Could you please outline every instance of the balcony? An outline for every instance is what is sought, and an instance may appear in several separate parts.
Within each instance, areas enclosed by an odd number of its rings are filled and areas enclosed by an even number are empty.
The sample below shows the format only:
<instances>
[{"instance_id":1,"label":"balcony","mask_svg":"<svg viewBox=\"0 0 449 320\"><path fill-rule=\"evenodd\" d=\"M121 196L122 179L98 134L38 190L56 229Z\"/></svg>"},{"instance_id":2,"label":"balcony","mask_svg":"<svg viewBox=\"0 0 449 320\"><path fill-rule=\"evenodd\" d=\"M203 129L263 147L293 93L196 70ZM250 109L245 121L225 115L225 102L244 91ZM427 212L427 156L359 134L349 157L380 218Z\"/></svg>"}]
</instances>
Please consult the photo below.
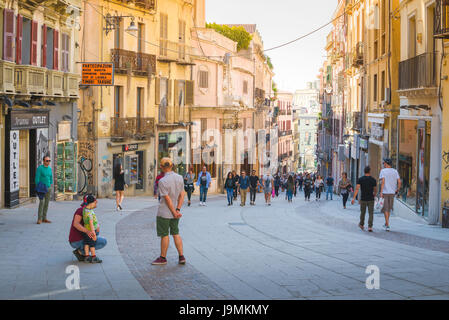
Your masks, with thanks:
<instances>
[{"instance_id":1,"label":"balcony","mask_svg":"<svg viewBox=\"0 0 449 320\"><path fill-rule=\"evenodd\" d=\"M417 93L417 91L424 91L427 89L434 89L431 91L435 91L436 85L436 53L425 53L399 63L399 89L398 91L407 95L407 91Z\"/></svg>"},{"instance_id":2,"label":"balcony","mask_svg":"<svg viewBox=\"0 0 449 320\"><path fill-rule=\"evenodd\" d=\"M74 98L78 98L79 96L79 75L70 73L64 73L64 95L65 97Z\"/></svg>"},{"instance_id":3,"label":"balcony","mask_svg":"<svg viewBox=\"0 0 449 320\"><path fill-rule=\"evenodd\" d=\"M195 64L191 62L191 58L193 50L193 48L183 43L179 43L177 44L178 48L178 56L177 63L181 65L193 65Z\"/></svg>"},{"instance_id":4,"label":"balcony","mask_svg":"<svg viewBox=\"0 0 449 320\"><path fill-rule=\"evenodd\" d=\"M138 7L148 10L155 11L156 9L156 0L134 0L135 6Z\"/></svg>"},{"instance_id":5,"label":"balcony","mask_svg":"<svg viewBox=\"0 0 449 320\"><path fill-rule=\"evenodd\" d=\"M15 65L15 85L16 93L20 94L33 95L44 95L46 92L45 82L46 74L46 69L44 68L27 65Z\"/></svg>"},{"instance_id":6,"label":"balcony","mask_svg":"<svg viewBox=\"0 0 449 320\"><path fill-rule=\"evenodd\" d=\"M62 71L54 70L47 70L46 79L46 94L49 96L55 96L62 97L64 94L64 74Z\"/></svg>"},{"instance_id":7,"label":"balcony","mask_svg":"<svg viewBox=\"0 0 449 320\"><path fill-rule=\"evenodd\" d=\"M150 74L156 74L156 56L154 55L138 52L130 51L122 49L111 49L111 59L114 64L114 68L116 73L126 73L131 70L136 75L147 76Z\"/></svg>"},{"instance_id":8,"label":"balcony","mask_svg":"<svg viewBox=\"0 0 449 320\"><path fill-rule=\"evenodd\" d=\"M11 94L15 93L14 78L14 72L15 64L4 60L0 60L0 93L7 93Z\"/></svg>"},{"instance_id":9,"label":"balcony","mask_svg":"<svg viewBox=\"0 0 449 320\"><path fill-rule=\"evenodd\" d=\"M434 21L434 37L438 38L449 39L449 0L436 0L435 12Z\"/></svg>"},{"instance_id":10,"label":"balcony","mask_svg":"<svg viewBox=\"0 0 449 320\"><path fill-rule=\"evenodd\" d=\"M127 139L144 140L154 136L154 118L137 118L139 117L122 118L112 117L111 120L110 135L112 140L119 141L123 141Z\"/></svg>"},{"instance_id":11,"label":"balcony","mask_svg":"<svg viewBox=\"0 0 449 320\"><path fill-rule=\"evenodd\" d=\"M282 130L281 132L280 130L279 136L281 137L285 136L292 135L292 130Z\"/></svg>"},{"instance_id":12,"label":"balcony","mask_svg":"<svg viewBox=\"0 0 449 320\"><path fill-rule=\"evenodd\" d=\"M180 53L181 55L181 51L178 52L178 43L170 41L166 39L160 39L159 42L159 52L158 61L163 62L176 62L179 58Z\"/></svg>"}]
</instances>

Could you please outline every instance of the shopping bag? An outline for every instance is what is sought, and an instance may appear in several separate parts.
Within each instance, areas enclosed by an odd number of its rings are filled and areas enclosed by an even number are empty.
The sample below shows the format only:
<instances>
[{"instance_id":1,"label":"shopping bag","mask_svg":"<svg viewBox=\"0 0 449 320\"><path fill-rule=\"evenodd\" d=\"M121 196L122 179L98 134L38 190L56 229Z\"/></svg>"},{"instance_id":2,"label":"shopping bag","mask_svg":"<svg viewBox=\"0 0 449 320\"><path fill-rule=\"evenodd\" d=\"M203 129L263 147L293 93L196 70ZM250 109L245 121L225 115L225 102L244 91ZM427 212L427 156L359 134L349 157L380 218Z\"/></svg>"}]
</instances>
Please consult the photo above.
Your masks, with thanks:
<instances>
[{"instance_id":1,"label":"shopping bag","mask_svg":"<svg viewBox=\"0 0 449 320\"><path fill-rule=\"evenodd\" d=\"M383 208L384 202L384 198L378 197L376 197L375 200L375 209L377 210L381 210Z\"/></svg>"}]
</instances>

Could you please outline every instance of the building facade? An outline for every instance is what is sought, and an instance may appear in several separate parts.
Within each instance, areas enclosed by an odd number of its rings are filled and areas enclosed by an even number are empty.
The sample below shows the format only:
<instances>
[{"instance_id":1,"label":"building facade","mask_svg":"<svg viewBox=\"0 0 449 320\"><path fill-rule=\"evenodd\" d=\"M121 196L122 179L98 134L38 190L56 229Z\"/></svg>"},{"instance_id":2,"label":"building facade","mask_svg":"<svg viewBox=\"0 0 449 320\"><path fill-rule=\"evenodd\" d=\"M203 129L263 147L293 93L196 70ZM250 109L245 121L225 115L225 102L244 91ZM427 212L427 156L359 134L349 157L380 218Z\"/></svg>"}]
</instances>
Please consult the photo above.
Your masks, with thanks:
<instances>
[{"instance_id":1,"label":"building facade","mask_svg":"<svg viewBox=\"0 0 449 320\"><path fill-rule=\"evenodd\" d=\"M1 142L4 147L0 152L1 175L4 179L0 185L1 205L8 207L14 207L32 200L35 196L35 170L42 162L43 157L47 155L51 157L54 182L51 189L52 199L60 200L71 199L77 192L76 161L78 149L77 141L78 99L78 76L75 63L79 59L78 48L78 18L82 1L69 1L36 2L24 1L0 1L0 16L3 36L0 40L0 57L1 79L0 83L1 105Z\"/></svg>"},{"instance_id":2,"label":"building facade","mask_svg":"<svg viewBox=\"0 0 449 320\"><path fill-rule=\"evenodd\" d=\"M99 0L83 2L83 13L81 27L81 33L90 35L81 39L82 62L112 62L114 66L114 85L102 87L82 87L80 91L81 118L79 123L80 141L80 193L93 192L102 197L112 196L113 192L113 168L121 163L125 172L125 180L129 187L124 192L128 195L148 195L152 194L159 161L164 156L171 156L177 163L175 170L182 175L185 171L190 159L188 132L191 126L190 111L194 97L194 83L192 76L192 66L191 29L199 21L204 21L204 1L131 1ZM101 26L92 30L89 25Z\"/></svg>"}]
</instances>

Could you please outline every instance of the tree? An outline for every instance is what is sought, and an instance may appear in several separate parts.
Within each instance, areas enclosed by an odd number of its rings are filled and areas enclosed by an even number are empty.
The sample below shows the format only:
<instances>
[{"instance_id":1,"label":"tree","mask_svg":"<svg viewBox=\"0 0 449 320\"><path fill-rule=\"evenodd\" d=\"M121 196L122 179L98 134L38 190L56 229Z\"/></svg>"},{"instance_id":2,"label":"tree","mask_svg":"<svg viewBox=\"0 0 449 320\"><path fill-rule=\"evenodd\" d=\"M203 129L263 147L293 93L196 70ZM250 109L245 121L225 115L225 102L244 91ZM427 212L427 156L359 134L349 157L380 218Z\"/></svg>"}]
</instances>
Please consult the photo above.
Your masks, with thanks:
<instances>
[{"instance_id":1,"label":"tree","mask_svg":"<svg viewBox=\"0 0 449 320\"><path fill-rule=\"evenodd\" d=\"M236 26L230 27L226 25L222 25L214 23L207 23L205 27L213 29L224 36L236 42L237 42L237 50L248 49L250 43L253 37L241 26Z\"/></svg>"},{"instance_id":2,"label":"tree","mask_svg":"<svg viewBox=\"0 0 449 320\"><path fill-rule=\"evenodd\" d=\"M273 69L274 68L270 57L266 55L265 54L265 58L268 66L272 71Z\"/></svg>"}]
</instances>

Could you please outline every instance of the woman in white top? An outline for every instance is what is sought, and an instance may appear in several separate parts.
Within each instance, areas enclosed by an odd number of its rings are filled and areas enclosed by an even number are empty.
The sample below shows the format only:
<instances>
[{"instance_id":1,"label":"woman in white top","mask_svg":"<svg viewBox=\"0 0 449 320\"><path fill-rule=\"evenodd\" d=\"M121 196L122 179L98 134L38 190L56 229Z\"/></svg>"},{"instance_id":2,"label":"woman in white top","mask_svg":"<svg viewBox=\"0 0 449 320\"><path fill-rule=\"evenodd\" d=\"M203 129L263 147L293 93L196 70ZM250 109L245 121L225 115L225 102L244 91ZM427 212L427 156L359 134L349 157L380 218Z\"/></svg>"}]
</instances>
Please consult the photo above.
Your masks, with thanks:
<instances>
[{"instance_id":1,"label":"woman in white top","mask_svg":"<svg viewBox=\"0 0 449 320\"><path fill-rule=\"evenodd\" d=\"M318 175L315 181L314 187L315 186L316 197L316 201L318 201L318 198L319 200L324 187L324 183L322 177L319 175Z\"/></svg>"}]
</instances>

